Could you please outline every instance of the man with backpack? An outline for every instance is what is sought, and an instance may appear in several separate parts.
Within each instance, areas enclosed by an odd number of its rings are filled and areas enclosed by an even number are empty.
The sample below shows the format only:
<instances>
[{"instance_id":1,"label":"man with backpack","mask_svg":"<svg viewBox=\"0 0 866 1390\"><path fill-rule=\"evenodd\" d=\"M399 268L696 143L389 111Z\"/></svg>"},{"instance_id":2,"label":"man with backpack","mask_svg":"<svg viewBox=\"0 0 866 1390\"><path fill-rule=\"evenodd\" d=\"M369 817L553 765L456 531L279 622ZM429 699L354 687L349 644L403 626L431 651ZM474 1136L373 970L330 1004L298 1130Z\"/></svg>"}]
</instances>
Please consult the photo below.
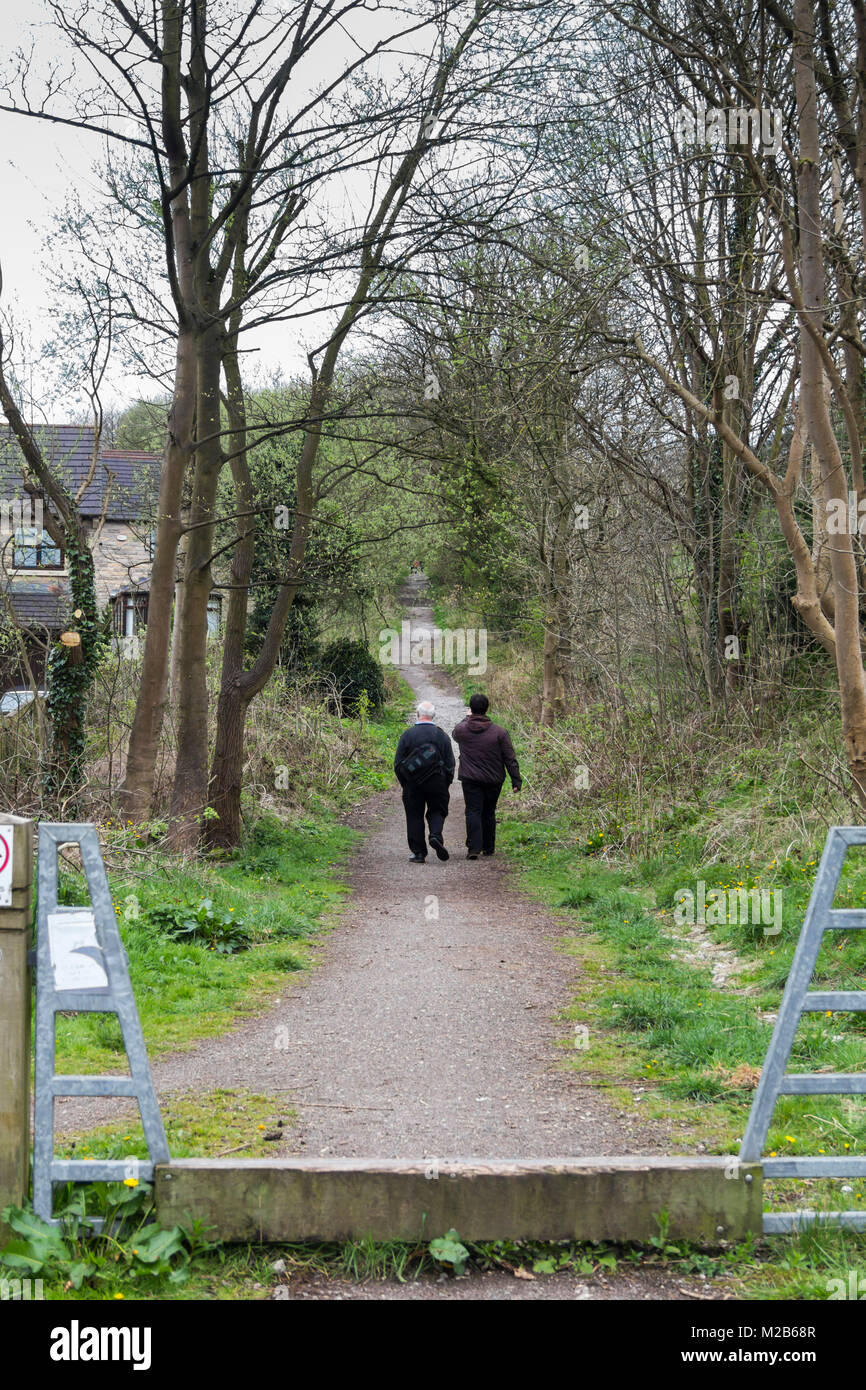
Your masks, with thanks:
<instances>
[{"instance_id":1,"label":"man with backpack","mask_svg":"<svg viewBox=\"0 0 866 1390\"><path fill-rule=\"evenodd\" d=\"M434 723L435 708L431 702L423 701L417 705L415 724L407 729L400 738L394 760L394 771L403 789L402 798L406 815L408 844L411 851L410 862L424 863L428 853L424 825L425 813L429 830L429 843L440 860L448 860L449 854L444 845L442 831L448 812L450 795L449 788L454 776L455 762L451 741L447 734Z\"/></svg>"},{"instance_id":2,"label":"man with backpack","mask_svg":"<svg viewBox=\"0 0 866 1390\"><path fill-rule=\"evenodd\" d=\"M514 792L520 791L522 783L518 762L508 733L504 728L491 722L486 713L490 703L485 695L476 692L469 701L470 714L453 729L453 738L459 744L460 756L459 779L462 783L465 805L468 859L477 860L480 852L485 857L493 856L495 850L496 806L508 770Z\"/></svg>"}]
</instances>

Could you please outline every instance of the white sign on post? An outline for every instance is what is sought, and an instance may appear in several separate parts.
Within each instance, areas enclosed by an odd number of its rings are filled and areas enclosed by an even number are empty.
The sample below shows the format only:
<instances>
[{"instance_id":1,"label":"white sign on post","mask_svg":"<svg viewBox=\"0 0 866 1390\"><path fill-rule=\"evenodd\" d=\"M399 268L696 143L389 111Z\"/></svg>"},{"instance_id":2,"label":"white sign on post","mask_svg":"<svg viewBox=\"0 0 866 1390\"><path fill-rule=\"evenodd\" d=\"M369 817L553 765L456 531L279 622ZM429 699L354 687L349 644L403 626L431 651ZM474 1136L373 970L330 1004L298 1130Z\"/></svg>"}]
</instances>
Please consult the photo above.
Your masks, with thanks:
<instances>
[{"instance_id":1,"label":"white sign on post","mask_svg":"<svg viewBox=\"0 0 866 1390\"><path fill-rule=\"evenodd\" d=\"M87 910L68 910L48 914L47 921L55 991L100 989L108 987L108 977L103 963L104 957L97 940L94 912Z\"/></svg>"},{"instance_id":2,"label":"white sign on post","mask_svg":"<svg viewBox=\"0 0 866 1390\"><path fill-rule=\"evenodd\" d=\"M12 907L12 900L13 850L14 840L14 826L2 826L0 830L0 907Z\"/></svg>"}]
</instances>

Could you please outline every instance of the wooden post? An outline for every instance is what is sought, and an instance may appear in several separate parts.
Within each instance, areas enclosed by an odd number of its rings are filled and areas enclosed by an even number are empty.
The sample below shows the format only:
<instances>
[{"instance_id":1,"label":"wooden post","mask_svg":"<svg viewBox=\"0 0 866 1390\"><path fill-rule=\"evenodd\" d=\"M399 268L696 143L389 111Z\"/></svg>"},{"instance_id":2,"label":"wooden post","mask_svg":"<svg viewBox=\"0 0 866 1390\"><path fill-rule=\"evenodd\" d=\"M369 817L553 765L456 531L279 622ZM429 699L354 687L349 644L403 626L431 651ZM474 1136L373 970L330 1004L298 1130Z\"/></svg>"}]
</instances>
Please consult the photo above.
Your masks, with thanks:
<instances>
[{"instance_id":1,"label":"wooden post","mask_svg":"<svg viewBox=\"0 0 866 1390\"><path fill-rule=\"evenodd\" d=\"M0 828L12 827L12 859L11 906L0 905L0 1212L7 1204L22 1205L29 1191L30 1113L31 976L28 954L32 943L33 822L13 816L0 814ZM0 1220L0 1244L5 1244L12 1233ZM0 864L6 859L6 845L0 839Z\"/></svg>"}]
</instances>

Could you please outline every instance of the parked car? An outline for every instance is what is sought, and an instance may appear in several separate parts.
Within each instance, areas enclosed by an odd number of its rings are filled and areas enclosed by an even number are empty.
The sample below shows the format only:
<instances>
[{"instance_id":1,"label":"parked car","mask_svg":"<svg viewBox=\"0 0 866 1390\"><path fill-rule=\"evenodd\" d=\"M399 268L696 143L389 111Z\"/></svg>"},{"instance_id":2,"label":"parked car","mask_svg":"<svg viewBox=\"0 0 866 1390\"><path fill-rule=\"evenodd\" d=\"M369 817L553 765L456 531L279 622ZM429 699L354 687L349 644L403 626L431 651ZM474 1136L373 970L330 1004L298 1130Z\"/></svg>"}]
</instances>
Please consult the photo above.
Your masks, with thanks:
<instances>
[{"instance_id":1,"label":"parked car","mask_svg":"<svg viewBox=\"0 0 866 1390\"><path fill-rule=\"evenodd\" d=\"M5 691L0 698L0 715L13 715L33 701L35 693L29 688L17 688ZM41 700L47 696L47 690L41 689L37 692Z\"/></svg>"}]
</instances>

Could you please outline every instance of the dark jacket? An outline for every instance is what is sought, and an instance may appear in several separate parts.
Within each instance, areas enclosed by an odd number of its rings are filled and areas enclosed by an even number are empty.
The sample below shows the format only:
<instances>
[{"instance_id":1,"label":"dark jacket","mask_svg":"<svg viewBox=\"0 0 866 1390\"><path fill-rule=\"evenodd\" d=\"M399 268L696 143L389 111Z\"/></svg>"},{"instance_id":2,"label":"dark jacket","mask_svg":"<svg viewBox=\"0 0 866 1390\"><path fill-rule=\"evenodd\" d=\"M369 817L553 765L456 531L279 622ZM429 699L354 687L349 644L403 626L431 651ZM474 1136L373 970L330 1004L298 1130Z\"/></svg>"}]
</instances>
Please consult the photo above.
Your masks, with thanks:
<instances>
[{"instance_id":1,"label":"dark jacket","mask_svg":"<svg viewBox=\"0 0 866 1390\"><path fill-rule=\"evenodd\" d=\"M519 767L508 732L502 727L495 724L485 715L471 714L453 729L452 737L457 741L460 751L459 779L499 784L504 781L506 769L510 775L513 787L517 790L522 784Z\"/></svg>"},{"instance_id":2,"label":"dark jacket","mask_svg":"<svg viewBox=\"0 0 866 1390\"><path fill-rule=\"evenodd\" d=\"M399 741L394 758L394 769L399 781L398 765L411 750L425 743L434 743L440 750L442 757L443 771L449 783L453 780L455 769L455 760L451 740L444 730L433 722L419 721L405 730Z\"/></svg>"}]
</instances>

